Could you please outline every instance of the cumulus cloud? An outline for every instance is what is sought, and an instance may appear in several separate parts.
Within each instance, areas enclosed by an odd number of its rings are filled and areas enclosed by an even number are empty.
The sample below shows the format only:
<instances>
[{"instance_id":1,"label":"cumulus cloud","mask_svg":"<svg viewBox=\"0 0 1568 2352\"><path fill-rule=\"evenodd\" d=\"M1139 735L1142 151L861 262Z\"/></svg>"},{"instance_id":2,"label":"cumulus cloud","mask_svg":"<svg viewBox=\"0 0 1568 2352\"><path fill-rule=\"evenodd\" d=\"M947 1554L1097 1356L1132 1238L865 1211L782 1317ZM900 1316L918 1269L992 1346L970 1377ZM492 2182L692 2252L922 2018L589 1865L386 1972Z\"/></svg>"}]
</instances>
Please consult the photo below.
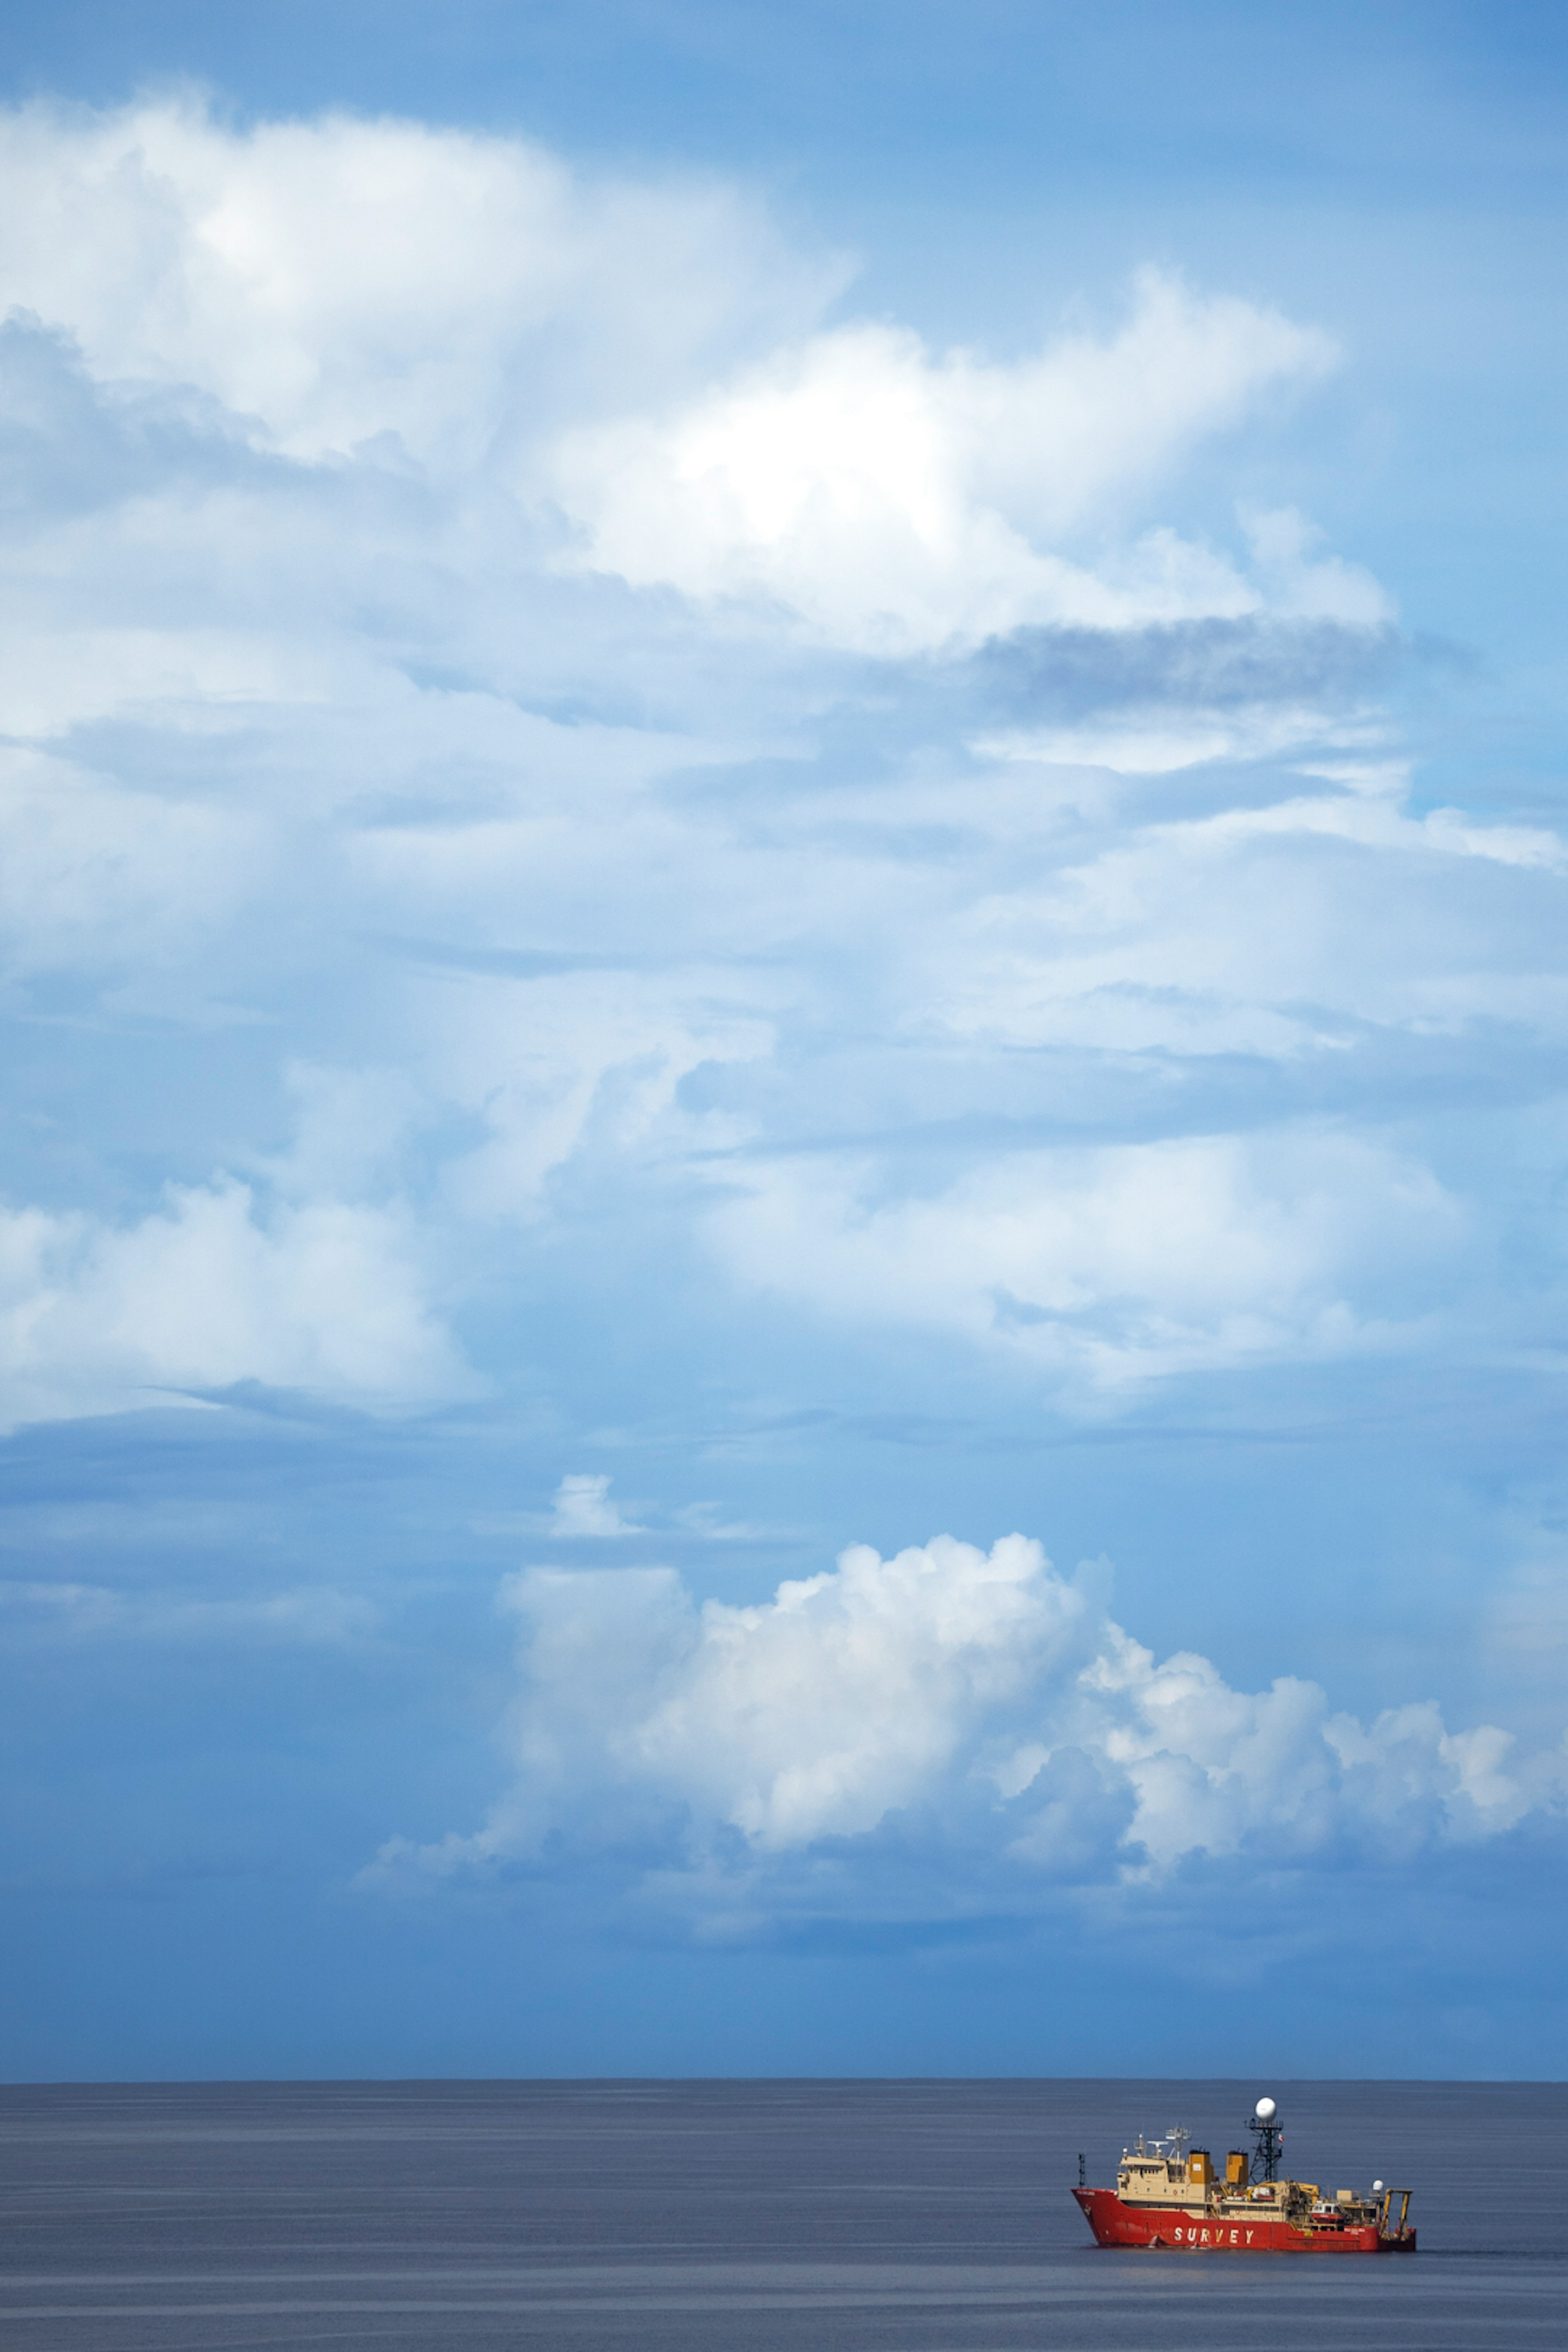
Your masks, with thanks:
<instances>
[{"instance_id":1,"label":"cumulus cloud","mask_svg":"<svg viewBox=\"0 0 1568 2352\"><path fill-rule=\"evenodd\" d=\"M910 330L879 323L817 324L846 273L789 253L761 211L732 188L588 180L526 142L342 116L232 130L189 100L87 114L13 110L0 139L0 301L71 336L99 382L203 394L270 449L299 458L400 451L450 479L488 473L528 505L557 505L586 564L700 597L761 595L839 644L899 649L1048 621L1111 625L1257 609L1263 595L1225 556L1163 528L1121 530L1126 507L1196 438L1235 425L1269 391L1320 376L1337 357L1325 335L1268 310L1145 272L1124 324L1102 339L1080 331L1015 363L928 351ZM1256 554L1288 611L1365 619L1384 610L1373 585L1331 556L1308 563L1309 523L1283 513L1253 523ZM1073 535L1110 520L1112 543L1086 560Z\"/></svg>"},{"instance_id":2,"label":"cumulus cloud","mask_svg":"<svg viewBox=\"0 0 1568 2352\"><path fill-rule=\"evenodd\" d=\"M644 383L682 383L705 348L760 331L776 333L814 314L842 280L842 267L790 253L759 208L729 185L585 181L549 152L522 141L345 115L230 128L194 100L168 100L96 113L36 105L10 111L0 144L0 308L26 310L74 334L97 376L196 388L259 425L272 446L306 458L392 436L421 459L473 464L554 401L594 402L634 350Z\"/></svg>"},{"instance_id":3,"label":"cumulus cloud","mask_svg":"<svg viewBox=\"0 0 1568 2352\"><path fill-rule=\"evenodd\" d=\"M698 595L761 593L794 610L835 640L897 650L1046 622L1119 627L1202 614L1237 614L1258 605L1258 593L1214 552L1156 530L1097 572L1062 551L1087 522L1161 470L1191 439L1237 420L1267 387L1321 373L1334 358L1326 337L1235 299L1193 297L1176 281L1145 273L1130 320L1108 341L1073 335L1026 361L998 365L961 352L936 358L910 331L864 323L836 329L779 353L668 418L617 422L569 435L551 461L563 505L588 526L587 560L639 582L668 581ZM1362 619L1385 617L1375 588L1319 564L1309 593L1298 532L1278 517L1258 526L1270 558L1297 589L1297 608Z\"/></svg>"},{"instance_id":4,"label":"cumulus cloud","mask_svg":"<svg viewBox=\"0 0 1568 2352\"><path fill-rule=\"evenodd\" d=\"M939 1911L1030 1909L1062 1885L1152 1886L1194 1861L1280 1871L1385 1864L1500 1834L1561 1794L1561 1756L1521 1761L1507 1733L1489 1726L1452 1733L1431 1703L1392 1707L1367 1725L1334 1709L1320 1686L1287 1675L1258 1694L1232 1689L1207 1658L1186 1652L1159 1662L1108 1614L1101 1570L1059 1576L1036 1542L1013 1535L985 1551L944 1536L886 1559L863 1544L755 1606L694 1601L674 1570L531 1571L508 1581L503 1604L521 1620L520 1694L508 1733L517 1779L480 1831L422 1848L394 1839L366 1876L383 1885L504 1868L616 1866L626 1883L701 1918L812 1906L853 1916L910 1898Z\"/></svg>"}]
</instances>

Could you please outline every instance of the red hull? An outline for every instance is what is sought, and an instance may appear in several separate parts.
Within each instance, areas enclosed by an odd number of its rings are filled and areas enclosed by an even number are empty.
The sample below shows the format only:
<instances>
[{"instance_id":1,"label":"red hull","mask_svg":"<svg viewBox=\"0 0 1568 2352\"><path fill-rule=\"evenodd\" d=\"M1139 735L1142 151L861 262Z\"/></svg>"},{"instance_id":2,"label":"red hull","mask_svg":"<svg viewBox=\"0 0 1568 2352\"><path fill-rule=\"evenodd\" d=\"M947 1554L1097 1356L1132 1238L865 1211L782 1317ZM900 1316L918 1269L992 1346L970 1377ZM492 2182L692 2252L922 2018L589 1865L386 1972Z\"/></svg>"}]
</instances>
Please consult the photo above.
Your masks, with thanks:
<instances>
[{"instance_id":1,"label":"red hull","mask_svg":"<svg viewBox=\"0 0 1568 2352\"><path fill-rule=\"evenodd\" d=\"M1342 2225L1328 2217L1300 2228L1275 2215L1251 2210L1194 2215L1178 2207L1130 2207L1110 2189L1074 2189L1073 2192L1099 2244L1104 2246L1178 2248L1184 2251L1212 2251L1367 2253L1415 2250L1415 2231L1410 2227L1396 2234L1382 2235L1373 2223Z\"/></svg>"}]
</instances>

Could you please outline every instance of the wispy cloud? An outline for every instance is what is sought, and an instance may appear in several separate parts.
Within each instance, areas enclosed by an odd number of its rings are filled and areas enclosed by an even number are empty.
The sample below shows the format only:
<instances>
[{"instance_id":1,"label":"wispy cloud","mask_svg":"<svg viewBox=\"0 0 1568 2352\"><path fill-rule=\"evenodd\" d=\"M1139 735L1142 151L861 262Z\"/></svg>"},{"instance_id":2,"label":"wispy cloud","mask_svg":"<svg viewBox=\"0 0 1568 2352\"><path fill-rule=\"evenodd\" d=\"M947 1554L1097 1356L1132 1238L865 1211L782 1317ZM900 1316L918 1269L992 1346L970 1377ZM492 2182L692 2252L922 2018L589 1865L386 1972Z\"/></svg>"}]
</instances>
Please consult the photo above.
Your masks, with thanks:
<instances>
[{"instance_id":1,"label":"wispy cloud","mask_svg":"<svg viewBox=\"0 0 1568 2352\"><path fill-rule=\"evenodd\" d=\"M248 1597L216 1599L200 1592L173 1591L129 1591L107 1586L15 1578L0 1580L0 1639L64 1643L133 1643L156 1646L354 1647L375 1636L383 1624L381 1610L366 1597L321 1586Z\"/></svg>"},{"instance_id":2,"label":"wispy cloud","mask_svg":"<svg viewBox=\"0 0 1568 2352\"><path fill-rule=\"evenodd\" d=\"M732 1171L714 1226L739 1281L808 1298L826 1318L935 1325L982 1341L994 1336L1087 1391L1192 1370L1386 1348L1400 1341L1400 1305L1413 1276L1452 1261L1465 1235L1461 1211L1422 1166L1337 1133L1298 1129L1236 1138L1198 1137L1089 1150L998 1151L949 1189L911 1198L879 1199L875 1165L837 1155L800 1156ZM1101 1033L1171 1037L1184 1009L1132 1000L1099 1008Z\"/></svg>"}]
</instances>

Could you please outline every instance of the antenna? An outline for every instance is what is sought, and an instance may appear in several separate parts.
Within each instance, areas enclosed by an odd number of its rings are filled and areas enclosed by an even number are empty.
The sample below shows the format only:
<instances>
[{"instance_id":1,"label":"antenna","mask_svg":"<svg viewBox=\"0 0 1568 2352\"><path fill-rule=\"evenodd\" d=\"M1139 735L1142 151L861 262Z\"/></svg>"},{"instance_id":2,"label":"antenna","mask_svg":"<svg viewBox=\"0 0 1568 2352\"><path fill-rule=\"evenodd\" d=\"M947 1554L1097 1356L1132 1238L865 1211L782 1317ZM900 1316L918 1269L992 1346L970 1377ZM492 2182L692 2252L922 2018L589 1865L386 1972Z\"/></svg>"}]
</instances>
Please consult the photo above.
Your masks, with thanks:
<instances>
[{"instance_id":1,"label":"antenna","mask_svg":"<svg viewBox=\"0 0 1568 2352\"><path fill-rule=\"evenodd\" d=\"M1081 2189L1087 2186L1087 2179L1086 2161L1084 2152L1080 2151L1078 2158L1079 2167L1079 2185Z\"/></svg>"},{"instance_id":2,"label":"antenna","mask_svg":"<svg viewBox=\"0 0 1568 2352\"><path fill-rule=\"evenodd\" d=\"M1275 2100L1268 2095L1258 2098L1247 2126L1255 2138L1257 2168L1264 2179L1271 2182L1276 2179L1282 2140L1282 2129L1276 2120L1278 2111Z\"/></svg>"}]
</instances>

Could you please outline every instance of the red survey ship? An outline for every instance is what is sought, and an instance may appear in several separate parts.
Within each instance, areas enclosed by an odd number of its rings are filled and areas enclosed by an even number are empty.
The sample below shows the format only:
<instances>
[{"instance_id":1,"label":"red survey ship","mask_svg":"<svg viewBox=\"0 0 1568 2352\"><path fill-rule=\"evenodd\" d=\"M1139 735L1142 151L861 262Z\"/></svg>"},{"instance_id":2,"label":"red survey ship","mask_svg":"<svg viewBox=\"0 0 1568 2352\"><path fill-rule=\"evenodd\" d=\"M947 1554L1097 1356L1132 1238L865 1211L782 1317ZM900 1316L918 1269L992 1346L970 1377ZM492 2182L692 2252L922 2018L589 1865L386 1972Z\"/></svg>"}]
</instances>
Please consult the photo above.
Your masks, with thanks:
<instances>
[{"instance_id":1,"label":"red survey ship","mask_svg":"<svg viewBox=\"0 0 1568 2352\"><path fill-rule=\"evenodd\" d=\"M1374 2182L1371 2192L1321 2190L1317 2184L1277 2177L1283 2137L1273 2099L1262 2098L1249 2122L1255 2152L1229 2151L1223 2180L1216 2176L1208 2150L1188 2147L1189 2135L1180 2128L1123 2152L1115 2189L1090 2188L1082 2178L1074 2193L1099 2245L1198 2251L1368 2253L1415 2250L1416 2233L1407 2221L1412 2192Z\"/></svg>"}]
</instances>

